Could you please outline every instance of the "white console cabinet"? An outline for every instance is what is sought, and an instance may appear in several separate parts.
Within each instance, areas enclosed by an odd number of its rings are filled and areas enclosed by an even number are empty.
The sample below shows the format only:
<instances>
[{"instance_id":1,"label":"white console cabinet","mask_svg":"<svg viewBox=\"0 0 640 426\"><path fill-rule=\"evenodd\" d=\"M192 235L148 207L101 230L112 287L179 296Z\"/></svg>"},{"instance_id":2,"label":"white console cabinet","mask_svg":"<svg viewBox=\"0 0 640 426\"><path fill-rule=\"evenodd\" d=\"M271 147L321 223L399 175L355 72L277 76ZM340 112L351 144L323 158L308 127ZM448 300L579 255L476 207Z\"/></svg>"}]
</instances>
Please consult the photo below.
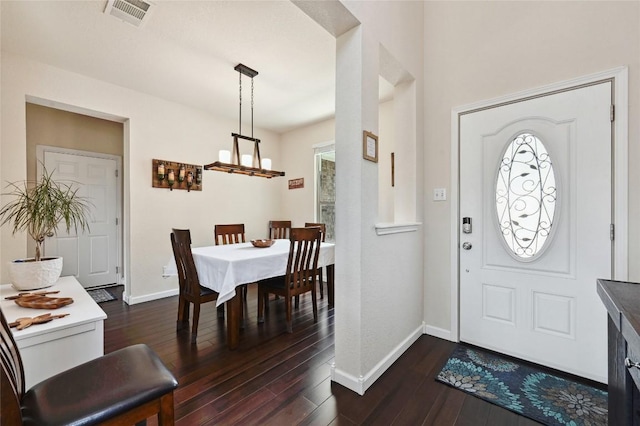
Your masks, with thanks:
<instances>
[{"instance_id":1,"label":"white console cabinet","mask_svg":"<svg viewBox=\"0 0 640 426\"><path fill-rule=\"evenodd\" d=\"M21 331L12 330L24 364L26 389L41 381L58 373L90 360L94 359L104 354L104 329L103 322L107 315L73 276L60 278L52 287L36 291L60 291L50 297L70 297L74 299L73 303L54 310L24 308L5 298L19 293L10 284L0 285L0 306L8 322L12 322L21 317L33 317L47 313L57 314L68 313L66 317L53 320L44 324L33 325Z\"/></svg>"}]
</instances>

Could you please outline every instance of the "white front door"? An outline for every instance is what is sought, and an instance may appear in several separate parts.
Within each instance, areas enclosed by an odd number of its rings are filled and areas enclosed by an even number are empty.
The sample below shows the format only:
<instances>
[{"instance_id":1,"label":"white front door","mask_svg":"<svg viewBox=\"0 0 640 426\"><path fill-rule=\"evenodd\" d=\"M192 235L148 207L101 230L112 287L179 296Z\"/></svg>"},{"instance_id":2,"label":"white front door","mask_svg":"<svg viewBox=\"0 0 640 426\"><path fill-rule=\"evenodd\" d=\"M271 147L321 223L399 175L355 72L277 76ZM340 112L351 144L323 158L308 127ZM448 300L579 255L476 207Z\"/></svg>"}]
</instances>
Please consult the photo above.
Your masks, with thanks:
<instances>
[{"instance_id":1,"label":"white front door","mask_svg":"<svg viewBox=\"0 0 640 426\"><path fill-rule=\"evenodd\" d=\"M470 113L460 117L460 340L469 343L603 382L607 380L606 312L596 293L596 278L611 278L612 245L610 235L612 200L611 123L610 119L611 83L606 82ZM463 218L470 218L470 233L464 233Z\"/></svg>"},{"instance_id":2,"label":"white front door","mask_svg":"<svg viewBox=\"0 0 640 426\"><path fill-rule=\"evenodd\" d=\"M44 151L44 166L54 179L72 185L78 185L78 194L88 199L91 205L89 217L89 231L79 234L72 229L68 234L62 230L55 236L45 240L45 252L47 256L63 256L63 276L74 275L84 287L93 287L118 283L116 266L118 250L117 215L118 210L117 195L117 160L58 152Z\"/></svg>"}]
</instances>

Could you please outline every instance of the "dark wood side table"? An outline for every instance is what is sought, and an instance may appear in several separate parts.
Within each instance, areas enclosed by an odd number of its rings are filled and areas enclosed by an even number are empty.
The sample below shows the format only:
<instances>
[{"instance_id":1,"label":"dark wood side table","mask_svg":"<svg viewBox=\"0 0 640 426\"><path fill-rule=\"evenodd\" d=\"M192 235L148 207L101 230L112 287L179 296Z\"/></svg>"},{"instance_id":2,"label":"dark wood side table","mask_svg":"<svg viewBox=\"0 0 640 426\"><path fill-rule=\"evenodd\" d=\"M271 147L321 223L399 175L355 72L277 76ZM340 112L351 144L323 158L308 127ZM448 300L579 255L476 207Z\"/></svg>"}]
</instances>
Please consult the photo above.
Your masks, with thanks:
<instances>
[{"instance_id":1,"label":"dark wood side table","mask_svg":"<svg viewBox=\"0 0 640 426\"><path fill-rule=\"evenodd\" d=\"M608 312L608 421L609 425L640 425L640 283L635 283L598 279L597 284L597 291Z\"/></svg>"}]
</instances>

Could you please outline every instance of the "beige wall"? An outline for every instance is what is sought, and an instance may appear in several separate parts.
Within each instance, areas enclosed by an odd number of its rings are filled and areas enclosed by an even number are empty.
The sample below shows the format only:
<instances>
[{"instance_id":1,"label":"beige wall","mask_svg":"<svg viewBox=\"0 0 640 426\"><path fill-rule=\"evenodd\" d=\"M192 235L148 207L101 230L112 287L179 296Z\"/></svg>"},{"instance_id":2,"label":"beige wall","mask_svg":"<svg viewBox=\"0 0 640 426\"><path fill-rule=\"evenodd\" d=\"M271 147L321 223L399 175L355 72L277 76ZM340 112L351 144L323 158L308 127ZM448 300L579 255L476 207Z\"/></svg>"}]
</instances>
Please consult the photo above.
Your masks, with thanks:
<instances>
[{"instance_id":1,"label":"beige wall","mask_svg":"<svg viewBox=\"0 0 640 426\"><path fill-rule=\"evenodd\" d=\"M640 2L591 1L523 2L430 2L425 2L425 157L425 303L425 319L428 325L441 330L444 337L450 328L450 265L455 259L450 259L450 202L432 202L429 193L435 187L450 187L451 110L455 107L626 65L629 69L629 279L640 281L640 263L633 261L640 258L640 191L640 169L634 165L640 163Z\"/></svg>"}]
</instances>

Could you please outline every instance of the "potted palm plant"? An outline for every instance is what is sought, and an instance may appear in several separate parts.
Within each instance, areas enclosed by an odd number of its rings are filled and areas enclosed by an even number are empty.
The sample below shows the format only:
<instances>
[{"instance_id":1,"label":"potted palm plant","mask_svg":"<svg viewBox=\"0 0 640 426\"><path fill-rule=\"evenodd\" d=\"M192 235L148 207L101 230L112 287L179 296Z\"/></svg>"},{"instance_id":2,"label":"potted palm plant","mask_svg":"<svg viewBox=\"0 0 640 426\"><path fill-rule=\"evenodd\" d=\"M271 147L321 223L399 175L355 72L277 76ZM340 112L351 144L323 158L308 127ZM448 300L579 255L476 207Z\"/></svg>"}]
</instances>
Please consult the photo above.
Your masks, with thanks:
<instances>
[{"instance_id":1,"label":"potted palm plant","mask_svg":"<svg viewBox=\"0 0 640 426\"><path fill-rule=\"evenodd\" d=\"M8 223L12 228L12 235L24 231L36 242L35 257L31 258L15 260L9 264L9 273L12 285L18 290L31 290L51 286L56 282L60 275L63 263L61 257L43 258L42 251L45 237L55 236L59 226L69 232L73 227L76 232L88 229L88 212L89 204L87 200L77 194L78 189L64 183L56 182L43 166L42 176L37 182L9 183L10 191L2 194L13 198L0 211L0 227Z\"/></svg>"}]
</instances>

